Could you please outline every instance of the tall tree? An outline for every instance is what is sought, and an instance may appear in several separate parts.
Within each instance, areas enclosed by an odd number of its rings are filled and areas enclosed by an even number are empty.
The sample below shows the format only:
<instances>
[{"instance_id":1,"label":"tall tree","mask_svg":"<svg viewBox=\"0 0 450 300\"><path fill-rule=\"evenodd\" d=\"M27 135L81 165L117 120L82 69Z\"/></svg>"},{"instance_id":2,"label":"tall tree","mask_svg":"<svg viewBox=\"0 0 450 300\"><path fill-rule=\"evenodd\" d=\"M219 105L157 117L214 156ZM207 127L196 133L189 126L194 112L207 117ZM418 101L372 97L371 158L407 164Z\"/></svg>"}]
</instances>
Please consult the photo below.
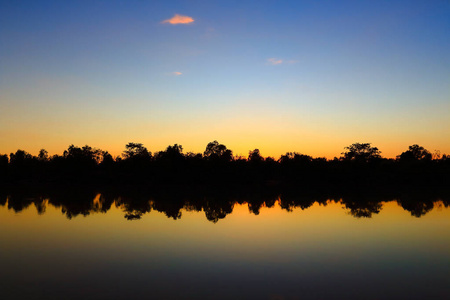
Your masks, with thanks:
<instances>
[{"instance_id":1,"label":"tall tree","mask_svg":"<svg viewBox=\"0 0 450 300\"><path fill-rule=\"evenodd\" d=\"M142 143L133 143L131 142L126 145L126 149L123 153L123 155L125 159L142 158L146 158L151 156L151 153L146 149L148 148L144 147Z\"/></svg>"},{"instance_id":2,"label":"tall tree","mask_svg":"<svg viewBox=\"0 0 450 300\"><path fill-rule=\"evenodd\" d=\"M409 146L409 149L398 156L396 157L402 161L412 161L427 160L431 160L432 156L432 154L427 150L423 147L416 144Z\"/></svg>"},{"instance_id":3,"label":"tall tree","mask_svg":"<svg viewBox=\"0 0 450 300\"><path fill-rule=\"evenodd\" d=\"M220 144L215 139L215 141L208 143L208 144L204 152L204 157L210 160L214 160L231 161L232 159L232 151L222 144Z\"/></svg>"},{"instance_id":4,"label":"tall tree","mask_svg":"<svg viewBox=\"0 0 450 300\"><path fill-rule=\"evenodd\" d=\"M344 156L344 160L357 161L361 162L365 162L380 158L381 158L381 152L377 147L373 147L372 148L371 143L356 143L344 148L348 150L344 152L343 151Z\"/></svg>"}]
</instances>

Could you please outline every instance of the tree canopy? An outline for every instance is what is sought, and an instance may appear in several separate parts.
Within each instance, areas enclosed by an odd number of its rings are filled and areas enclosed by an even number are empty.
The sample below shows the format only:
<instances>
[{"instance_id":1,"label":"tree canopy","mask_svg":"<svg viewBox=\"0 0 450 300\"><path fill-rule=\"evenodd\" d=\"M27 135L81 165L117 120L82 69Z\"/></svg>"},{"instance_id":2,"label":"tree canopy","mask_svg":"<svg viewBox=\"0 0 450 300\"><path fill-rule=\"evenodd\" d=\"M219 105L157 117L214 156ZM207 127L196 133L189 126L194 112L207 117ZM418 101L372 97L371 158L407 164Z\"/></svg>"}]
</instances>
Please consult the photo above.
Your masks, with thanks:
<instances>
[{"instance_id":1,"label":"tree canopy","mask_svg":"<svg viewBox=\"0 0 450 300\"><path fill-rule=\"evenodd\" d=\"M362 162L367 162L372 160L381 158L381 152L377 147L373 147L372 148L371 143L355 143L347 147L344 148L348 150L342 153L344 156L344 160L348 160Z\"/></svg>"},{"instance_id":2,"label":"tree canopy","mask_svg":"<svg viewBox=\"0 0 450 300\"><path fill-rule=\"evenodd\" d=\"M215 141L208 143L204 152L204 157L210 160L212 160L231 161L233 157L232 151L228 149L225 145L221 144L219 144L219 142L215 140Z\"/></svg>"},{"instance_id":3,"label":"tree canopy","mask_svg":"<svg viewBox=\"0 0 450 300\"><path fill-rule=\"evenodd\" d=\"M151 153L146 149L148 148L144 147L142 143L135 143L131 142L126 145L126 149L123 153L123 157L126 159L142 158L146 158L151 156Z\"/></svg>"},{"instance_id":4,"label":"tree canopy","mask_svg":"<svg viewBox=\"0 0 450 300\"><path fill-rule=\"evenodd\" d=\"M416 144L409 146L409 149L398 156L398 158L402 161L414 161L427 160L431 160L432 156L430 152L423 147Z\"/></svg>"}]
</instances>

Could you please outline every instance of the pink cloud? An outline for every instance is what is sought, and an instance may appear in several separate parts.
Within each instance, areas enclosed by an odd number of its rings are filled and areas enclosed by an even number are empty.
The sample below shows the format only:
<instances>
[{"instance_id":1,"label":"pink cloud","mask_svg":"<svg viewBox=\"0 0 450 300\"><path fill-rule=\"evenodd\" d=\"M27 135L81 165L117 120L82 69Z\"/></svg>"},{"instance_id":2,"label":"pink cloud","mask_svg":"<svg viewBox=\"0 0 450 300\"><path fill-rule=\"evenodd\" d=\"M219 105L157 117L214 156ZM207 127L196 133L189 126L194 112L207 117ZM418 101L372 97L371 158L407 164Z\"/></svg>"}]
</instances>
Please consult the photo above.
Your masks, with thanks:
<instances>
[{"instance_id":1,"label":"pink cloud","mask_svg":"<svg viewBox=\"0 0 450 300\"><path fill-rule=\"evenodd\" d=\"M168 23L173 25L182 24L188 24L194 22L194 20L192 17L175 14L174 17L171 18L163 21L160 23Z\"/></svg>"},{"instance_id":2,"label":"pink cloud","mask_svg":"<svg viewBox=\"0 0 450 300\"><path fill-rule=\"evenodd\" d=\"M270 62L268 63L272 65L277 65L283 63L283 60L281 59L274 58L270 58L266 61Z\"/></svg>"}]
</instances>

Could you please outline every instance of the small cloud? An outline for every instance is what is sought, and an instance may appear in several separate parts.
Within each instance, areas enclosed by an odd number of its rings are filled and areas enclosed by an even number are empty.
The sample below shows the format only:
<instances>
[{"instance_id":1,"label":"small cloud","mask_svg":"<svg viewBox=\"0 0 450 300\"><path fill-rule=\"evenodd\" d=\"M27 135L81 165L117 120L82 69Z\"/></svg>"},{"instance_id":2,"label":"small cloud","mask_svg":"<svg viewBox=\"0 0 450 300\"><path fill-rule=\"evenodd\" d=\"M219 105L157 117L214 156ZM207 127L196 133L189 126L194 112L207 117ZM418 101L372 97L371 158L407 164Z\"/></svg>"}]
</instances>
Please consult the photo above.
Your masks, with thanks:
<instances>
[{"instance_id":1,"label":"small cloud","mask_svg":"<svg viewBox=\"0 0 450 300\"><path fill-rule=\"evenodd\" d=\"M268 63L272 65L276 65L284 63L283 62L283 60L281 59L274 58L271 58L267 59Z\"/></svg>"},{"instance_id":2,"label":"small cloud","mask_svg":"<svg viewBox=\"0 0 450 300\"><path fill-rule=\"evenodd\" d=\"M165 20L161 22L163 24L168 23L173 25L182 24L188 24L194 22L194 20L192 17L175 14L172 18Z\"/></svg>"},{"instance_id":3,"label":"small cloud","mask_svg":"<svg viewBox=\"0 0 450 300\"><path fill-rule=\"evenodd\" d=\"M172 72L173 75L178 76L182 75L182 73L177 71L176 72Z\"/></svg>"},{"instance_id":4,"label":"small cloud","mask_svg":"<svg viewBox=\"0 0 450 300\"><path fill-rule=\"evenodd\" d=\"M300 62L297 60L285 60L277 58L271 58L267 59L268 64L272 65L287 64L294 64Z\"/></svg>"}]
</instances>

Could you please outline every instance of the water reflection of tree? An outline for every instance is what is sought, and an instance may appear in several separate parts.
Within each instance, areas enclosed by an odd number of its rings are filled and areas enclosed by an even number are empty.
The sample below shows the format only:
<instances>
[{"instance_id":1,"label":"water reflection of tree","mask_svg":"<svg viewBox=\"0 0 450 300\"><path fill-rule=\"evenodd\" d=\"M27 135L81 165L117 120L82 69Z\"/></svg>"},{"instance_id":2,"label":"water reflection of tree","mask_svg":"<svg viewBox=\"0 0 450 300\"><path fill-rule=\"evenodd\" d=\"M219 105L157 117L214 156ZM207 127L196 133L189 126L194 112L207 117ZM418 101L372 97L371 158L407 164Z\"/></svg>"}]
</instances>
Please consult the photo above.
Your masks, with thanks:
<instances>
[{"instance_id":1,"label":"water reflection of tree","mask_svg":"<svg viewBox=\"0 0 450 300\"><path fill-rule=\"evenodd\" d=\"M436 202L436 199L432 198L423 194L406 194L399 198L397 202L403 209L408 211L412 214L410 215L416 217L420 217L431 211L434 207L434 202Z\"/></svg>"},{"instance_id":2,"label":"water reflection of tree","mask_svg":"<svg viewBox=\"0 0 450 300\"><path fill-rule=\"evenodd\" d=\"M20 189L9 195L3 191L0 194L0 205L5 206L8 202L8 209L10 209L17 213L27 209L30 205L34 204L39 215L44 214L46 210L47 203L44 195L38 195L30 191L25 191Z\"/></svg>"},{"instance_id":3,"label":"water reflection of tree","mask_svg":"<svg viewBox=\"0 0 450 300\"><path fill-rule=\"evenodd\" d=\"M366 191L356 190L358 191L349 192L345 193L341 201L345 208L349 210L349 213L353 216L357 218L371 218L374 214L378 214L382 209L384 203L393 200L393 196L391 195L386 196L386 195L377 191Z\"/></svg>"},{"instance_id":4,"label":"water reflection of tree","mask_svg":"<svg viewBox=\"0 0 450 300\"><path fill-rule=\"evenodd\" d=\"M98 195L97 191L87 188L80 188L78 189L70 189L58 190L60 189L52 190L52 194L49 194L49 204L50 204L57 208L61 208L61 212L69 219L71 219L79 215L86 216L92 213L101 212L106 212L95 200Z\"/></svg>"},{"instance_id":5,"label":"water reflection of tree","mask_svg":"<svg viewBox=\"0 0 450 300\"><path fill-rule=\"evenodd\" d=\"M0 206L4 206L6 205L8 196L7 195L2 189L0 192Z\"/></svg>"},{"instance_id":6,"label":"water reflection of tree","mask_svg":"<svg viewBox=\"0 0 450 300\"><path fill-rule=\"evenodd\" d=\"M279 201L280 207L290 212L298 208L302 210L308 209L310 207L316 202L322 205L326 206L329 199L333 199L327 194L319 194L321 193L316 194L312 194L304 191L289 190L281 194Z\"/></svg>"},{"instance_id":7,"label":"water reflection of tree","mask_svg":"<svg viewBox=\"0 0 450 300\"><path fill-rule=\"evenodd\" d=\"M2 196L4 202L5 200L4 206L7 199L7 207L17 213L18 213L28 208L30 205L35 204L39 212L45 211L45 209L39 210L40 205L43 201L43 197L34 193L33 191L21 189L16 189L7 196Z\"/></svg>"},{"instance_id":8,"label":"water reflection of tree","mask_svg":"<svg viewBox=\"0 0 450 300\"><path fill-rule=\"evenodd\" d=\"M169 218L171 218L175 220L180 219L182 215L181 209L183 209L183 203L179 201L167 201L167 202L157 200L159 201L153 201L152 204L153 209L154 209L159 212L163 213Z\"/></svg>"},{"instance_id":9,"label":"water reflection of tree","mask_svg":"<svg viewBox=\"0 0 450 300\"><path fill-rule=\"evenodd\" d=\"M233 210L234 204L232 201L228 201L225 199L218 199L211 198L207 199L204 199L203 205L203 209L205 213L206 218L214 223L216 223L221 219L225 218L228 214L231 214Z\"/></svg>"},{"instance_id":10,"label":"water reflection of tree","mask_svg":"<svg viewBox=\"0 0 450 300\"><path fill-rule=\"evenodd\" d=\"M248 208L250 212L256 215L259 215L261 207L266 207L270 208L274 206L276 202L279 198L279 194L275 191L273 191L255 190L254 192L250 193L246 193L245 196L244 201L248 204Z\"/></svg>"},{"instance_id":11,"label":"water reflection of tree","mask_svg":"<svg viewBox=\"0 0 450 300\"><path fill-rule=\"evenodd\" d=\"M204 211L207 220L215 223L232 213L235 205L247 204L251 213L258 215L262 207L273 207L277 202L283 210L290 211L297 209L305 210L317 203L321 205L327 205L331 199L339 199L345 209L349 210L350 215L357 218L370 218L381 211L384 202L396 200L401 207L410 212L412 216L420 217L432 210L438 200L446 207L450 206L448 194L440 195L414 191L406 192L400 194L375 192L371 191L352 193L330 193L308 192L294 189L281 191L261 188L245 189L240 188L232 189L221 188L204 190L200 189L190 189L174 186L155 189L147 189L149 188L116 190L111 188L100 191L88 187L51 189L43 191L28 189L13 189L6 193L3 189L0 195L0 205L5 205L15 212L20 212L34 204L39 214L45 213L48 204L61 209L61 212L69 219L80 215L87 216L93 213L107 213L113 205L123 210L125 218L129 220L141 219L145 214L155 211L165 214L169 218L176 220L182 218L182 211Z\"/></svg>"},{"instance_id":12,"label":"water reflection of tree","mask_svg":"<svg viewBox=\"0 0 450 300\"><path fill-rule=\"evenodd\" d=\"M350 210L350 214L353 216L357 218L371 218L373 214L377 214L381 211L382 207L382 203L381 202L371 201L364 201L360 202L356 201L346 201L344 202L345 208L346 208Z\"/></svg>"},{"instance_id":13,"label":"water reflection of tree","mask_svg":"<svg viewBox=\"0 0 450 300\"><path fill-rule=\"evenodd\" d=\"M42 197L38 197L34 202L34 204L39 215L43 215L46 211L47 203L46 199L45 199Z\"/></svg>"},{"instance_id":14,"label":"water reflection of tree","mask_svg":"<svg viewBox=\"0 0 450 300\"><path fill-rule=\"evenodd\" d=\"M134 195L127 194L123 194L115 199L115 203L116 207L121 208L125 214L124 217L129 220L139 219L146 213L151 212L152 208L150 199L141 194L134 193Z\"/></svg>"}]
</instances>

